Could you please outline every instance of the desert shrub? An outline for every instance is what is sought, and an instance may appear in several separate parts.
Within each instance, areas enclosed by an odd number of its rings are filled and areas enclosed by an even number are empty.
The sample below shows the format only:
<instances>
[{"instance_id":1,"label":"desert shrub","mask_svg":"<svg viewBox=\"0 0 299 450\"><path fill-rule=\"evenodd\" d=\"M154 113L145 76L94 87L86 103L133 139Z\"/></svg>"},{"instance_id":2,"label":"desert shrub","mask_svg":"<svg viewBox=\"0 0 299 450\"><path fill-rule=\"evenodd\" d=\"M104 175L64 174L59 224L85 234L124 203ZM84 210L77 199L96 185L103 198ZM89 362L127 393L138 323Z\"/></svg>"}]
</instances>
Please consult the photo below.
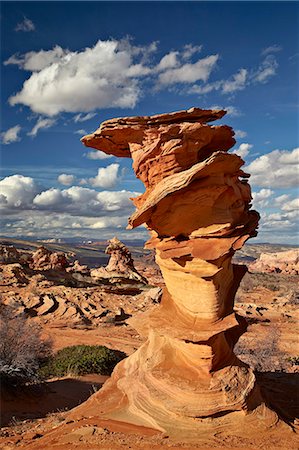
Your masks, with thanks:
<instances>
[{"instance_id":1,"label":"desert shrub","mask_svg":"<svg viewBox=\"0 0 299 450\"><path fill-rule=\"evenodd\" d=\"M42 378L59 377L70 374L75 375L81 375L93 373L97 373L103 375L110 375L116 364L126 356L124 353L110 349L104 346L75 345L77 346L66 347L60 350L42 366L39 372Z\"/></svg>"},{"instance_id":2,"label":"desert shrub","mask_svg":"<svg viewBox=\"0 0 299 450\"><path fill-rule=\"evenodd\" d=\"M289 357L288 360L292 365L299 365L299 356L295 356L293 357Z\"/></svg>"},{"instance_id":3,"label":"desert shrub","mask_svg":"<svg viewBox=\"0 0 299 450\"><path fill-rule=\"evenodd\" d=\"M34 323L23 314L16 313L15 309L7 306L1 305L0 310L0 379L5 385L12 386L28 382L33 382L38 381L38 371L40 366L46 359L50 357L52 345L50 340L46 340L41 337L42 329L35 323Z\"/></svg>"},{"instance_id":4,"label":"desert shrub","mask_svg":"<svg viewBox=\"0 0 299 450\"><path fill-rule=\"evenodd\" d=\"M286 356L279 348L279 343L281 335L280 331L275 327L270 327L262 339L257 339L256 336L249 337L245 334L238 342L234 350L237 356L243 361L248 364L256 370L260 372L269 372L279 370L286 370L288 366Z\"/></svg>"}]
</instances>

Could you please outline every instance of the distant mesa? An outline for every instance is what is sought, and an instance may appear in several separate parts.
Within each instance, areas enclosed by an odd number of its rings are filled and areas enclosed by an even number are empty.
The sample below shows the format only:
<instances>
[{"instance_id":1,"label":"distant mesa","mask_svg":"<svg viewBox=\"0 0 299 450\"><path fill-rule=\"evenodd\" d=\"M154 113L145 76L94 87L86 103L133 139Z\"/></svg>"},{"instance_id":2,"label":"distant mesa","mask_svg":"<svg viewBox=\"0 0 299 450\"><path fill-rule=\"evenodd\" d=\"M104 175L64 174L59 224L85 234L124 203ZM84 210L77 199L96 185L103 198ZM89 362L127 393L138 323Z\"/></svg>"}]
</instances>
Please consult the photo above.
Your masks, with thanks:
<instances>
[{"instance_id":1,"label":"distant mesa","mask_svg":"<svg viewBox=\"0 0 299 450\"><path fill-rule=\"evenodd\" d=\"M258 259L249 265L249 270L252 272L280 273L288 275L299 275L299 249L293 250L273 253L262 253Z\"/></svg>"}]
</instances>

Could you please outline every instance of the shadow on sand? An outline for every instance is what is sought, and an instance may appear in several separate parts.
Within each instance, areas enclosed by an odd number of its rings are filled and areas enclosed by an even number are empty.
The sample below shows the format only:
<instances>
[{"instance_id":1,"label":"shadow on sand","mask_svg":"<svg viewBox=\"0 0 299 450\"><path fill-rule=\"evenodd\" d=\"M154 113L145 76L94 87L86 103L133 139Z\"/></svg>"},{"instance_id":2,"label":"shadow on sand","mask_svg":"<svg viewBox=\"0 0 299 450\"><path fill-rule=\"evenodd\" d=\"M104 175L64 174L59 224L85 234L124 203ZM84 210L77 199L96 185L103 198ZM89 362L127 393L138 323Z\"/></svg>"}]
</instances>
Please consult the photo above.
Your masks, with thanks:
<instances>
[{"instance_id":1,"label":"shadow on sand","mask_svg":"<svg viewBox=\"0 0 299 450\"><path fill-rule=\"evenodd\" d=\"M264 398L267 404L271 409L275 410L280 417L286 422L291 425L295 419L299 417L299 373L271 372L258 372L256 374L257 380L262 392Z\"/></svg>"},{"instance_id":2,"label":"shadow on sand","mask_svg":"<svg viewBox=\"0 0 299 450\"><path fill-rule=\"evenodd\" d=\"M51 380L39 385L34 385L8 390L3 388L1 394L1 405L0 412L1 426L6 426L27 419L34 419L46 417L49 413L61 412L73 408L88 399L95 391L99 389L108 377L97 375L74 378L67 378L55 380Z\"/></svg>"}]
</instances>

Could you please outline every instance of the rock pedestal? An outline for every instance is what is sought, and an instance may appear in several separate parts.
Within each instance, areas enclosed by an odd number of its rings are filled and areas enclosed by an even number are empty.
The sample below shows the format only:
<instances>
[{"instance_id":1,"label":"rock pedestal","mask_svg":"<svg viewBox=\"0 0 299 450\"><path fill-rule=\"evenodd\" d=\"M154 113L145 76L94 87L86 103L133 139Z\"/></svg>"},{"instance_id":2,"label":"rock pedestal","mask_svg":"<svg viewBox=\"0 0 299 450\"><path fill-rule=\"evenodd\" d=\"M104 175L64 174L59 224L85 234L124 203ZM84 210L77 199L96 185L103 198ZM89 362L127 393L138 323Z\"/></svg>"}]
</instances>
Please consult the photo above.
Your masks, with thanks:
<instances>
[{"instance_id":1,"label":"rock pedestal","mask_svg":"<svg viewBox=\"0 0 299 450\"><path fill-rule=\"evenodd\" d=\"M193 109L148 117L137 117L108 120L93 134L85 136L82 140L85 145L119 157L131 157L136 175L145 183L145 193L133 200L138 210L129 218L129 229L145 223L152 235L146 247L156 249L156 260L161 269L166 285L161 304L148 312L132 319L131 324L148 339L135 353L117 365L110 379L101 390L73 412L73 416L98 415L163 431L171 435L192 439L205 431L221 430L224 425L236 433L240 430L246 434L246 427L267 427L276 423L278 417L264 405L252 369L238 359L232 349L246 326L233 312L234 296L244 272L243 267L231 265L231 258L249 237L255 236L259 215L250 209L251 194L247 175L240 169L244 162L238 155L226 153L235 143L233 130L227 126L211 126L207 123L224 117L225 111Z\"/></svg>"}]
</instances>

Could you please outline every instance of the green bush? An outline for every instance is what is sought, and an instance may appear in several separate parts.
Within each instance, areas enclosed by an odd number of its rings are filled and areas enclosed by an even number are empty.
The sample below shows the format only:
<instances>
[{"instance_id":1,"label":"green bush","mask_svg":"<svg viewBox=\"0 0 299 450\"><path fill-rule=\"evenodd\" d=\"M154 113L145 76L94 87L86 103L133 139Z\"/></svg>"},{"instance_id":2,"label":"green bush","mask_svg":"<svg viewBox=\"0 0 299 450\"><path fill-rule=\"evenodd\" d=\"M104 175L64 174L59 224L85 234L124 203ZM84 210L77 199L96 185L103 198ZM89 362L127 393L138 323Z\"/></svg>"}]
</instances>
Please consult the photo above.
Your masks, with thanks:
<instances>
[{"instance_id":1,"label":"green bush","mask_svg":"<svg viewBox=\"0 0 299 450\"><path fill-rule=\"evenodd\" d=\"M39 373L42 379L53 377L59 377L69 375L83 375L93 373L97 373L103 375L110 375L116 364L126 356L124 353L110 349L104 346L77 345L64 348L60 350L43 365L41 367Z\"/></svg>"},{"instance_id":2,"label":"green bush","mask_svg":"<svg viewBox=\"0 0 299 450\"><path fill-rule=\"evenodd\" d=\"M299 365L299 356L294 356L296 357L289 357L288 360L292 365Z\"/></svg>"}]
</instances>

